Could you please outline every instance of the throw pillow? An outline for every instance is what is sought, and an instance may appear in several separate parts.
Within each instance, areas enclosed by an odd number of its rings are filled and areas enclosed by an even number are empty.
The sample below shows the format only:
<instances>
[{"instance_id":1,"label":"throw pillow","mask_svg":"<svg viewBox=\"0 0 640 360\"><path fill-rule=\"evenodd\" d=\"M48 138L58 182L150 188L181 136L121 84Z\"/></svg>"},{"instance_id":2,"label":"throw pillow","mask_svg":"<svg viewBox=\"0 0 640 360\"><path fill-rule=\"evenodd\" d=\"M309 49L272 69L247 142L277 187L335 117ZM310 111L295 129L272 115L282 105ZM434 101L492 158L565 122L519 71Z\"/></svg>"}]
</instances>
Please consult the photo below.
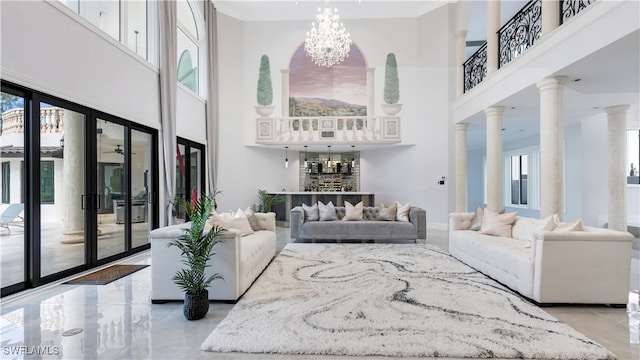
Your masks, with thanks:
<instances>
[{"instance_id":1,"label":"throw pillow","mask_svg":"<svg viewBox=\"0 0 640 360\"><path fill-rule=\"evenodd\" d=\"M330 201L327 205L323 204L320 200L318 202L319 221L333 221L338 220L338 219L335 208L332 202Z\"/></svg>"},{"instance_id":2,"label":"throw pillow","mask_svg":"<svg viewBox=\"0 0 640 360\"><path fill-rule=\"evenodd\" d=\"M344 202L345 206L345 216L341 219L344 221L359 221L363 220L363 202L361 201L357 204L355 206L350 203L351 202L346 201Z\"/></svg>"},{"instance_id":3,"label":"throw pillow","mask_svg":"<svg viewBox=\"0 0 640 360\"><path fill-rule=\"evenodd\" d=\"M479 205L476 209L472 218L469 230L475 231L479 231L481 227L483 219L484 209L480 206Z\"/></svg>"},{"instance_id":4,"label":"throw pillow","mask_svg":"<svg viewBox=\"0 0 640 360\"><path fill-rule=\"evenodd\" d=\"M512 225L516 219L517 213L515 212L503 214L498 213L489 209L484 209L484 214L482 223L480 233L488 235L492 235L506 237L512 237Z\"/></svg>"},{"instance_id":5,"label":"throw pillow","mask_svg":"<svg viewBox=\"0 0 640 360\"><path fill-rule=\"evenodd\" d=\"M376 220L383 221L394 221L396 220L397 210L397 203L387 206L385 206L385 204L381 202L378 212L378 217L377 215Z\"/></svg>"},{"instance_id":6,"label":"throw pillow","mask_svg":"<svg viewBox=\"0 0 640 360\"><path fill-rule=\"evenodd\" d=\"M247 218L242 211L242 217L236 217L237 213L219 214L214 210L212 215L208 222L211 226L218 226L225 229L229 230L231 229L239 231L242 236L253 234L254 232Z\"/></svg>"},{"instance_id":7,"label":"throw pillow","mask_svg":"<svg viewBox=\"0 0 640 360\"><path fill-rule=\"evenodd\" d=\"M314 204L313 206L307 206L306 204L302 204L303 209L305 217L305 221L318 221L319 217L318 204Z\"/></svg>"},{"instance_id":8,"label":"throw pillow","mask_svg":"<svg viewBox=\"0 0 640 360\"><path fill-rule=\"evenodd\" d=\"M556 213L553 218L553 220L555 227L552 231L561 232L580 231L584 231L582 220L580 219L573 222L567 223L560 222L559 216Z\"/></svg>"},{"instance_id":9,"label":"throw pillow","mask_svg":"<svg viewBox=\"0 0 640 360\"><path fill-rule=\"evenodd\" d=\"M404 205L402 205L398 202L396 202L397 209L396 216L397 221L400 221L409 222L409 212L411 207L410 203L408 203Z\"/></svg>"}]
</instances>

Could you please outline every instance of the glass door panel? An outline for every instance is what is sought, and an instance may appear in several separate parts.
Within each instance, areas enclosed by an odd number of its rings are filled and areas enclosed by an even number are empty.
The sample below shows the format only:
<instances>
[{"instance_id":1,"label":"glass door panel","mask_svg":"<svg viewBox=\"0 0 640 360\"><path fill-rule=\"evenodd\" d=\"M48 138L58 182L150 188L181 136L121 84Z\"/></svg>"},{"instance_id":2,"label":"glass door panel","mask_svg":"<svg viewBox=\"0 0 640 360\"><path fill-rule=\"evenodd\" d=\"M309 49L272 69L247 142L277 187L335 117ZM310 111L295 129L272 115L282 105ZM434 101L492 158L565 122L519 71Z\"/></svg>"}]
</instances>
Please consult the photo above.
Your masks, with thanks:
<instances>
[{"instance_id":1,"label":"glass door panel","mask_svg":"<svg viewBox=\"0 0 640 360\"><path fill-rule=\"evenodd\" d=\"M153 208L151 200L154 191L151 176L153 174L152 149L152 135L147 133L135 130L131 130L131 146L132 150L131 157L131 187L132 191L131 210L132 232L132 247L137 247L148 243L149 233L152 230Z\"/></svg>"},{"instance_id":2,"label":"glass door panel","mask_svg":"<svg viewBox=\"0 0 640 360\"><path fill-rule=\"evenodd\" d=\"M97 258L101 259L124 252L126 248L125 244L126 238L126 213L130 202L126 178L126 155L128 151L125 141L126 128L122 125L105 120L97 119L96 145L97 149L97 164L98 196L97 203L99 207L108 203L110 211L104 211L97 209L98 238L97 245Z\"/></svg>"},{"instance_id":3,"label":"glass door panel","mask_svg":"<svg viewBox=\"0 0 640 360\"><path fill-rule=\"evenodd\" d=\"M40 206L41 252L40 264L42 277L53 274L85 264L85 210L88 200L85 195L85 115L72 110L40 102Z\"/></svg>"},{"instance_id":4,"label":"glass door panel","mask_svg":"<svg viewBox=\"0 0 640 360\"><path fill-rule=\"evenodd\" d=\"M1 101L2 113L1 117L0 150L1 175L0 180L2 192L0 211L2 215L2 225L0 229L0 255L1 287L17 284L25 281L25 246L23 185L25 181L23 177L24 155L24 97L2 92Z\"/></svg>"}]
</instances>

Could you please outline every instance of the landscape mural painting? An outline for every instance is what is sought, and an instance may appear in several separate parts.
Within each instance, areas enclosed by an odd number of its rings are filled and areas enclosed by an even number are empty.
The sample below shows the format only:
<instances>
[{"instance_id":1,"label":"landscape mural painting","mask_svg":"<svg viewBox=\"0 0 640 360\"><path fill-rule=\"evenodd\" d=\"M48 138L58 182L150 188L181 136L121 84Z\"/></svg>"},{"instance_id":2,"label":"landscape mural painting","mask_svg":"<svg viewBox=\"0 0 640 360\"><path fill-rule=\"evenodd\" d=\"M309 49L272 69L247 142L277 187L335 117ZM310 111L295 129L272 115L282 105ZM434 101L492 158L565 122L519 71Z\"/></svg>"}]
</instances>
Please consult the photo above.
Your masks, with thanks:
<instances>
[{"instance_id":1,"label":"landscape mural painting","mask_svg":"<svg viewBox=\"0 0 640 360\"><path fill-rule=\"evenodd\" d=\"M367 116L367 77L365 60L361 52L356 46L352 45L349 56L343 62L328 68L315 65L306 55L303 43L293 55L289 70L289 117L341 116Z\"/></svg>"}]
</instances>

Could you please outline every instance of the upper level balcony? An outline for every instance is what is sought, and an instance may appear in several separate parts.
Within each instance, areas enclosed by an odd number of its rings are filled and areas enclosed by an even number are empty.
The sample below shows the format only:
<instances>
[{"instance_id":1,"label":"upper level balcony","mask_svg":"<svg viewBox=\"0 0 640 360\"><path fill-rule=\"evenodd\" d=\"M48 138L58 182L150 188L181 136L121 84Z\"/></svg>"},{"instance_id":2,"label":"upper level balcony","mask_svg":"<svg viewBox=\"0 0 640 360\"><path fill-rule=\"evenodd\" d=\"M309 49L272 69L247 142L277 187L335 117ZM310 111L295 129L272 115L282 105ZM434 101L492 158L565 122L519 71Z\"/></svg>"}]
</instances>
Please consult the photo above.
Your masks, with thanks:
<instances>
[{"instance_id":1,"label":"upper level balcony","mask_svg":"<svg viewBox=\"0 0 640 360\"><path fill-rule=\"evenodd\" d=\"M508 64L531 48L542 38L542 18L546 15L542 13L542 0L531 0L508 21L504 24L496 34L498 42L498 66L502 67ZM484 80L487 74L487 41L463 63L463 80L464 92L469 91ZM560 25L589 7L595 0L562 0L558 2L560 16L559 21Z\"/></svg>"}]
</instances>

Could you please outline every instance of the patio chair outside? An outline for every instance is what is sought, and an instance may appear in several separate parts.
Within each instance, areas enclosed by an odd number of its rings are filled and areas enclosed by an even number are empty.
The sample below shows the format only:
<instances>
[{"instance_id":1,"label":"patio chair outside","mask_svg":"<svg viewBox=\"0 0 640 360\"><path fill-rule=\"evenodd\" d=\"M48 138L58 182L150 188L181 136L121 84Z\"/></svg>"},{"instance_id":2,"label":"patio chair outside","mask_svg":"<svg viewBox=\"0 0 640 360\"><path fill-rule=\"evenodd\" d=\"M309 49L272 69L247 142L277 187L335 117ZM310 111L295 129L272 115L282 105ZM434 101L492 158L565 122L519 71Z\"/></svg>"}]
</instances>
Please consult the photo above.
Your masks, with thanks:
<instances>
[{"instance_id":1,"label":"patio chair outside","mask_svg":"<svg viewBox=\"0 0 640 360\"><path fill-rule=\"evenodd\" d=\"M0 227L7 229L10 236L10 230L9 226L17 226L24 227L24 219L20 215L24 209L24 204L20 203L18 204L11 204L4 210L0 216Z\"/></svg>"}]
</instances>

